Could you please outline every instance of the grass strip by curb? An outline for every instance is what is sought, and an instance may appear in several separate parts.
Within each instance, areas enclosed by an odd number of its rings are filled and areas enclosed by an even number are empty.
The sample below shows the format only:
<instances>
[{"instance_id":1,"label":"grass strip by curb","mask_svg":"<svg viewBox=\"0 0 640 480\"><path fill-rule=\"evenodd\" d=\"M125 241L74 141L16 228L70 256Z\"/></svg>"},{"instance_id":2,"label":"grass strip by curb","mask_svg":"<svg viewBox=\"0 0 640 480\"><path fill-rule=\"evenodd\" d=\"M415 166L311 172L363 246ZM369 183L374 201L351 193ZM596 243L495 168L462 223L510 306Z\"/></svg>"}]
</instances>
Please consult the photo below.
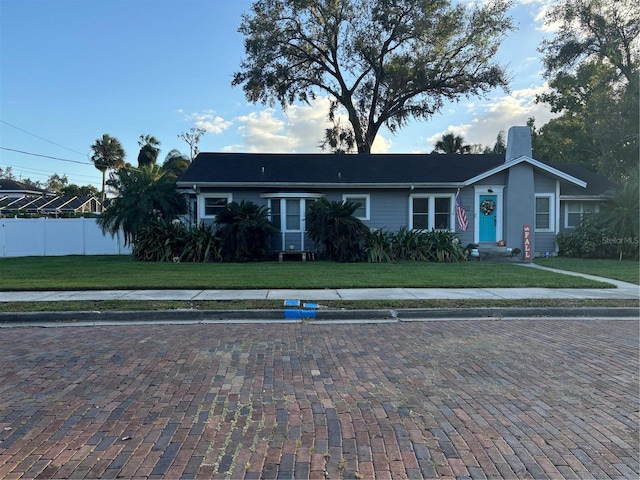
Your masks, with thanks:
<instances>
[{"instance_id":1,"label":"grass strip by curb","mask_svg":"<svg viewBox=\"0 0 640 480\"><path fill-rule=\"evenodd\" d=\"M66 311L72 312L83 311L139 311L162 310L275 310L284 308L281 300L245 300L211 301L105 300L101 301L67 301L45 302L0 302L0 312L43 312ZM468 308L491 307L530 308L615 307L640 307L640 300L630 299L527 299L505 300L444 300L386 300L324 301L320 302L320 309L337 310L356 310L430 308Z\"/></svg>"}]
</instances>

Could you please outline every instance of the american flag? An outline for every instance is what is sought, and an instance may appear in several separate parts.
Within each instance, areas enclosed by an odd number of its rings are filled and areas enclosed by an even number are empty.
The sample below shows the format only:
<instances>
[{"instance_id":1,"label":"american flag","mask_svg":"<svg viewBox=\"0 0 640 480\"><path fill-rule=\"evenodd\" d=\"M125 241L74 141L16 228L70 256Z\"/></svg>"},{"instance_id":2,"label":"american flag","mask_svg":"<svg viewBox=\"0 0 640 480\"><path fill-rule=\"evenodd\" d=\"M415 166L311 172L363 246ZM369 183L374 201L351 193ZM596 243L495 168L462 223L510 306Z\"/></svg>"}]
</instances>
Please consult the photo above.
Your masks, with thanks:
<instances>
[{"instance_id":1,"label":"american flag","mask_svg":"<svg viewBox=\"0 0 640 480\"><path fill-rule=\"evenodd\" d=\"M463 207L459 190L456 196L456 205L455 210L459 228L462 231L467 231L468 227L468 223L465 211Z\"/></svg>"}]
</instances>

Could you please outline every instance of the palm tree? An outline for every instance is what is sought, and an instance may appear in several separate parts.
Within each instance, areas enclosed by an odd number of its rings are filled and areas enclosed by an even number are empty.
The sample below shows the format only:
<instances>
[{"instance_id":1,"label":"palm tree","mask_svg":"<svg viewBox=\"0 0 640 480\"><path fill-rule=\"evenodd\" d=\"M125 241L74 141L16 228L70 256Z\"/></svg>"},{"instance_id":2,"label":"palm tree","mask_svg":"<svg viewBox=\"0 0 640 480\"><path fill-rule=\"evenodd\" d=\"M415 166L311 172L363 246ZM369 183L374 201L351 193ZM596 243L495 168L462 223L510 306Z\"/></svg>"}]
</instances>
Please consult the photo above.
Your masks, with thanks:
<instances>
[{"instance_id":1,"label":"palm tree","mask_svg":"<svg viewBox=\"0 0 640 480\"><path fill-rule=\"evenodd\" d=\"M435 148L432 153L459 154L465 154L471 152L471 146L464 143L465 142L463 137L452 133L447 133L442 136L442 139L435 143Z\"/></svg>"},{"instance_id":2,"label":"palm tree","mask_svg":"<svg viewBox=\"0 0 640 480\"><path fill-rule=\"evenodd\" d=\"M160 141L153 136L148 134L139 136L138 144L141 148L138 157L138 166L142 167L146 165L155 164L158 158L160 150Z\"/></svg>"},{"instance_id":3,"label":"palm tree","mask_svg":"<svg viewBox=\"0 0 640 480\"><path fill-rule=\"evenodd\" d=\"M264 206L260 206L250 201L243 201L239 203L233 202L228 204L217 214L215 222L218 230L218 235L221 240L223 257L227 260L239 262L263 260L267 255L269 248L269 239L271 235L275 235L279 232L268 219L268 209Z\"/></svg>"},{"instance_id":4,"label":"palm tree","mask_svg":"<svg viewBox=\"0 0 640 480\"><path fill-rule=\"evenodd\" d=\"M362 260L364 256L364 244L369 235L369 229L361 220L353 216L354 212L360 207L359 203L348 201L341 202L328 200L322 197L310 205L306 217L306 226L309 237L316 242L324 245L324 253L331 259L342 262L353 262Z\"/></svg>"},{"instance_id":5,"label":"palm tree","mask_svg":"<svg viewBox=\"0 0 640 480\"><path fill-rule=\"evenodd\" d=\"M91 147L94 153L91 159L97 169L102 172L101 202L104 206L105 196L105 192L106 170L117 170L123 167L125 163L124 160L126 154L119 140L107 134L103 134L102 138L97 139Z\"/></svg>"},{"instance_id":6,"label":"palm tree","mask_svg":"<svg viewBox=\"0 0 640 480\"><path fill-rule=\"evenodd\" d=\"M162 168L166 171L176 179L189 167L190 161L189 157L186 156L176 149L172 149L167 155L163 163Z\"/></svg>"},{"instance_id":7,"label":"palm tree","mask_svg":"<svg viewBox=\"0 0 640 480\"><path fill-rule=\"evenodd\" d=\"M161 218L171 220L186 212L186 200L175 190L175 178L159 166L154 164L136 168L131 166L120 169L107 183L118 192L118 196L112 200L97 221L103 232L115 235L121 228L124 234L126 244L135 241L135 237L142 228L156 218Z\"/></svg>"}]
</instances>

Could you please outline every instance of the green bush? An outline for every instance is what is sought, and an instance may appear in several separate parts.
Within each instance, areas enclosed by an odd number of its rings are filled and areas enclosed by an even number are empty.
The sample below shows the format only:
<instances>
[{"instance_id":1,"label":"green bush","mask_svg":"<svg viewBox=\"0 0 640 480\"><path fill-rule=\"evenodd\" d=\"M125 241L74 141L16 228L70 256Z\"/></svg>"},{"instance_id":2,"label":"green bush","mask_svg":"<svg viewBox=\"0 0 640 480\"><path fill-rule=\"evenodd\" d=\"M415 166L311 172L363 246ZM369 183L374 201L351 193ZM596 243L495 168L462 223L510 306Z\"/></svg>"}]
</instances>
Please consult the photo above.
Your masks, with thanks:
<instances>
[{"instance_id":1,"label":"green bush","mask_svg":"<svg viewBox=\"0 0 640 480\"><path fill-rule=\"evenodd\" d=\"M393 252L393 256L396 260L419 261L428 261L430 257L429 251L430 247L429 241L424 231L415 231L403 226L392 236L392 243L391 247Z\"/></svg>"},{"instance_id":2,"label":"green bush","mask_svg":"<svg viewBox=\"0 0 640 480\"><path fill-rule=\"evenodd\" d=\"M395 233L387 232L383 230L376 230L368 233L365 244L368 261L373 262L385 262L393 260L416 261L452 262L465 261L468 255L461 246L458 233L440 230L428 231L417 231L411 230L406 227L402 227Z\"/></svg>"},{"instance_id":3,"label":"green bush","mask_svg":"<svg viewBox=\"0 0 640 480\"><path fill-rule=\"evenodd\" d=\"M382 229L376 229L368 231L365 243L365 248L367 260L372 263L379 263L388 262L394 259L391 245L393 234Z\"/></svg>"},{"instance_id":4,"label":"green bush","mask_svg":"<svg viewBox=\"0 0 640 480\"><path fill-rule=\"evenodd\" d=\"M178 220L169 221L163 218L157 217L140 228L133 241L132 256L136 259L142 261L171 262L212 262L221 260L219 241L214 235L210 227L203 224L196 227L188 228Z\"/></svg>"},{"instance_id":5,"label":"green bush","mask_svg":"<svg viewBox=\"0 0 640 480\"><path fill-rule=\"evenodd\" d=\"M604 239L613 238L614 234L607 228L603 226L598 214L585 215L580 225L571 233L560 233L556 236L559 248L559 255L563 256L581 258L616 258L616 245L605 241Z\"/></svg>"},{"instance_id":6,"label":"green bush","mask_svg":"<svg viewBox=\"0 0 640 480\"><path fill-rule=\"evenodd\" d=\"M429 232L425 232L429 246L429 260L440 262L456 262L466 260L467 257L460 243L460 239L459 234L446 230L436 230Z\"/></svg>"},{"instance_id":7,"label":"green bush","mask_svg":"<svg viewBox=\"0 0 640 480\"><path fill-rule=\"evenodd\" d=\"M272 225L268 218L268 209L252 202L243 200L241 203L231 202L216 215L217 235L219 236L222 248L222 255L225 261L245 262L262 260L266 258L269 252L269 237L280 232Z\"/></svg>"},{"instance_id":8,"label":"green bush","mask_svg":"<svg viewBox=\"0 0 640 480\"><path fill-rule=\"evenodd\" d=\"M330 201L323 197L311 204L306 215L307 234L316 242L324 245L324 254L333 260L341 262L355 262L363 260L365 255L365 243L370 231L364 223L352 215L360 204L349 201L342 202Z\"/></svg>"}]
</instances>

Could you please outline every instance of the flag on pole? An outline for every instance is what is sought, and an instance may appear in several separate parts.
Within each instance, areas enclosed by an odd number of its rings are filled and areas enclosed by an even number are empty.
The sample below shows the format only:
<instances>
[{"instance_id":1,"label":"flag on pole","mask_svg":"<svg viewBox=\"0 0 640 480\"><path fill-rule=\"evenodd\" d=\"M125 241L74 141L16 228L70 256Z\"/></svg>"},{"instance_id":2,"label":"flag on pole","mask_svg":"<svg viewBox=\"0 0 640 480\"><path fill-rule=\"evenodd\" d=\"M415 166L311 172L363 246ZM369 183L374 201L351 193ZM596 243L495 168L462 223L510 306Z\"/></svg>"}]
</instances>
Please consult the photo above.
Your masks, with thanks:
<instances>
[{"instance_id":1,"label":"flag on pole","mask_svg":"<svg viewBox=\"0 0 640 480\"><path fill-rule=\"evenodd\" d=\"M456 207L455 205L456 215L457 219L459 228L462 231L467 231L468 227L468 223L465 211L463 207L460 195L460 190L457 191L456 198Z\"/></svg>"}]
</instances>

